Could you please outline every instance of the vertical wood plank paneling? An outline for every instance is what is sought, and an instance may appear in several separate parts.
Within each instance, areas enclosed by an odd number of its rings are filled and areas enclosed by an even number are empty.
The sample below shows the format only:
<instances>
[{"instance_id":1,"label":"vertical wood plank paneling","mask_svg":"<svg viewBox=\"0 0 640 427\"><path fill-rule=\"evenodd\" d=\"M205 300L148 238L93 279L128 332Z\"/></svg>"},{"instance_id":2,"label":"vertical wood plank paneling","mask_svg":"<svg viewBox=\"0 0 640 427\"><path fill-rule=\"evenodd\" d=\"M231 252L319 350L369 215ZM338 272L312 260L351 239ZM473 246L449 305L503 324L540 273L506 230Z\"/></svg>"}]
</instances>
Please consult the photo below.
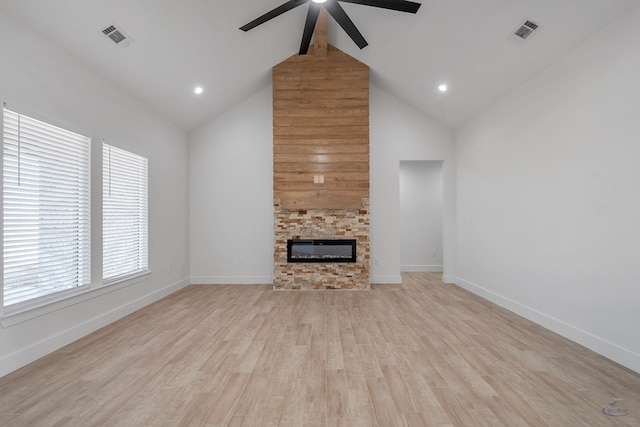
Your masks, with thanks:
<instances>
[{"instance_id":1,"label":"vertical wood plank paneling","mask_svg":"<svg viewBox=\"0 0 640 427\"><path fill-rule=\"evenodd\" d=\"M283 207L298 209L353 209L358 207L361 199L369 197L369 68L329 44L326 56L313 55L314 46L310 48L310 54L293 56L273 68L273 125L274 147L274 198L280 199ZM324 183L314 183L314 176L322 176Z\"/></svg>"}]
</instances>

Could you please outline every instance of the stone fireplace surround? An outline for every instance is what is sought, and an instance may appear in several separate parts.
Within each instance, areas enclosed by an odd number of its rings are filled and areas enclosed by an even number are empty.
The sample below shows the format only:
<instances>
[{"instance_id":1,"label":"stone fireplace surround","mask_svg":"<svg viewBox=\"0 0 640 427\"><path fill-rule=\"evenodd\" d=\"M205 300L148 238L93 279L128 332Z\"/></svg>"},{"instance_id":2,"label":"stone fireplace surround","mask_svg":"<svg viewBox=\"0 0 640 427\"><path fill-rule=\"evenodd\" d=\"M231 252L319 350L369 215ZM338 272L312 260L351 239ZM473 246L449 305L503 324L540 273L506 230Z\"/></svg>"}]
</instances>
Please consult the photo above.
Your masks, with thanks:
<instances>
[{"instance_id":1,"label":"stone fireplace surround","mask_svg":"<svg viewBox=\"0 0 640 427\"><path fill-rule=\"evenodd\" d=\"M283 209L279 199L274 199L274 229L275 237L274 260L274 290L319 290L342 289L370 289L369 199L362 198L360 209L327 209L291 210ZM287 263L287 239L357 239L356 263Z\"/></svg>"}]
</instances>

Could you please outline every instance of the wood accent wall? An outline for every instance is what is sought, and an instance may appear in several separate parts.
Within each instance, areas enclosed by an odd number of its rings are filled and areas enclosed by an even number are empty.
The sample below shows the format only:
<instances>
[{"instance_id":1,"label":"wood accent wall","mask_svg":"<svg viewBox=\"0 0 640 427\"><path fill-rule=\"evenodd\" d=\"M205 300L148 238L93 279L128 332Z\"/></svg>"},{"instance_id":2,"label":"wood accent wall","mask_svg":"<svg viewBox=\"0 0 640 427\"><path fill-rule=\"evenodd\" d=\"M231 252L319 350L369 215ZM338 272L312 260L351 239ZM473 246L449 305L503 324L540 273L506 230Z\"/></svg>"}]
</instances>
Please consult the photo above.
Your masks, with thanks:
<instances>
[{"instance_id":1,"label":"wood accent wall","mask_svg":"<svg viewBox=\"0 0 640 427\"><path fill-rule=\"evenodd\" d=\"M282 209L360 209L362 198L369 198L369 68L336 48L329 44L326 57L313 55L313 45L307 55L294 55L273 68L274 199L280 199ZM314 176L324 177L324 183L314 183Z\"/></svg>"}]
</instances>

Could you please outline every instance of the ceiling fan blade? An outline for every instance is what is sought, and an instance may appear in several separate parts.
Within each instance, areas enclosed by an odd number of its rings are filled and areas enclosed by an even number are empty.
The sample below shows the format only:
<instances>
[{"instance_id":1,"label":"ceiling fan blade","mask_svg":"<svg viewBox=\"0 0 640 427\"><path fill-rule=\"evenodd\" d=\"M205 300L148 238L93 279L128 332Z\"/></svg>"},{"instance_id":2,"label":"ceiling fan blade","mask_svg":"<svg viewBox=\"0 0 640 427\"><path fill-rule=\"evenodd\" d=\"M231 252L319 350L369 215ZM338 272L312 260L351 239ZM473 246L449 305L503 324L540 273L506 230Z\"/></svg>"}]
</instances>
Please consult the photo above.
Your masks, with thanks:
<instances>
[{"instance_id":1,"label":"ceiling fan blade","mask_svg":"<svg viewBox=\"0 0 640 427\"><path fill-rule=\"evenodd\" d=\"M388 9L398 11L412 13L416 14L418 10L422 4L414 2L403 0L338 0L340 1L375 7Z\"/></svg>"},{"instance_id":2,"label":"ceiling fan blade","mask_svg":"<svg viewBox=\"0 0 640 427\"><path fill-rule=\"evenodd\" d=\"M275 8L261 16L239 28L246 32L286 12L296 7L309 2L309 0L290 0L285 3Z\"/></svg>"},{"instance_id":3,"label":"ceiling fan blade","mask_svg":"<svg viewBox=\"0 0 640 427\"><path fill-rule=\"evenodd\" d=\"M333 2L327 2L323 4L327 11L352 39L361 50L369 44L367 42L343 9L336 0Z\"/></svg>"},{"instance_id":4,"label":"ceiling fan blade","mask_svg":"<svg viewBox=\"0 0 640 427\"><path fill-rule=\"evenodd\" d=\"M307 54L308 50L311 40L318 18L321 8L319 4L312 2L309 7L307 15L300 48L299 55Z\"/></svg>"}]
</instances>

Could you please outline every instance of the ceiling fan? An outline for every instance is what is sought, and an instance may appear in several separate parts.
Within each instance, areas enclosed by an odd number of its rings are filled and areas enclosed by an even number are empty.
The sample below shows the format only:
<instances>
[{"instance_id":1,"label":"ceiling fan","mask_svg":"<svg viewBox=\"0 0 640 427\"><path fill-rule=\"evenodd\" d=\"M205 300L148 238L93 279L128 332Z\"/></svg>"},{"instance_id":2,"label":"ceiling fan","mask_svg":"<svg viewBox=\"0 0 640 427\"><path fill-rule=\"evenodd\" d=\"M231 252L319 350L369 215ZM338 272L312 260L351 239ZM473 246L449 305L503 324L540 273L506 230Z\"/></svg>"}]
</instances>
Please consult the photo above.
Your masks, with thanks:
<instances>
[{"instance_id":1,"label":"ceiling fan","mask_svg":"<svg viewBox=\"0 0 640 427\"><path fill-rule=\"evenodd\" d=\"M416 13L422 4L405 0L290 0L239 28L246 32L296 7L306 3L310 3L305 23L299 54L303 55L307 53L317 20L319 14L322 8L326 10L352 39L360 49L368 45L367 42L343 9L339 2L351 3L411 13Z\"/></svg>"}]
</instances>

